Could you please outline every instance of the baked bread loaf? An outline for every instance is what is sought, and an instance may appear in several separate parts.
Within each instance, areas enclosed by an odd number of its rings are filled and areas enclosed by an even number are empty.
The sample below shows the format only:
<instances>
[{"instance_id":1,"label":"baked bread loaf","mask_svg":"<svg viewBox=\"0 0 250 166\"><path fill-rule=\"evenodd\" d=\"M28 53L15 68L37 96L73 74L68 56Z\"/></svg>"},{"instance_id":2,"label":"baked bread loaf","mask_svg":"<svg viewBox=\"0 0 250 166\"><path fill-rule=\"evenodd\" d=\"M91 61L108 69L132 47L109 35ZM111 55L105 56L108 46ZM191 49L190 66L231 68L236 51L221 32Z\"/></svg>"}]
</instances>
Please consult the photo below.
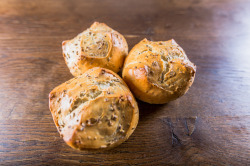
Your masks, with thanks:
<instances>
[{"instance_id":1,"label":"baked bread loaf","mask_svg":"<svg viewBox=\"0 0 250 166\"><path fill-rule=\"evenodd\" d=\"M63 41L62 45L63 55L66 63L71 72L75 77L82 74L89 69L95 67L101 67L109 69L117 73L122 67L124 60L128 53L128 47L127 43L125 39L121 34L107 26L106 24L96 22L91 25L91 27L81 33L71 40Z\"/></svg>"},{"instance_id":2,"label":"baked bread loaf","mask_svg":"<svg viewBox=\"0 0 250 166\"><path fill-rule=\"evenodd\" d=\"M155 42L144 39L136 45L134 47L129 53L125 61L122 76L124 80L130 88L136 97L141 100L153 104L161 104L166 103L179 97L185 94L194 81L196 69L195 65L189 61L184 51L173 39L168 41L163 41Z\"/></svg>"},{"instance_id":3,"label":"baked bread loaf","mask_svg":"<svg viewBox=\"0 0 250 166\"><path fill-rule=\"evenodd\" d=\"M84 74L74 78L60 85L50 92L49 99L49 105L56 127L66 143L70 146L77 149L89 149L110 148L118 145L125 141L132 134L136 127L138 122L139 114L137 103L129 89L123 80L115 73L107 69L96 67L85 72Z\"/></svg>"}]
</instances>

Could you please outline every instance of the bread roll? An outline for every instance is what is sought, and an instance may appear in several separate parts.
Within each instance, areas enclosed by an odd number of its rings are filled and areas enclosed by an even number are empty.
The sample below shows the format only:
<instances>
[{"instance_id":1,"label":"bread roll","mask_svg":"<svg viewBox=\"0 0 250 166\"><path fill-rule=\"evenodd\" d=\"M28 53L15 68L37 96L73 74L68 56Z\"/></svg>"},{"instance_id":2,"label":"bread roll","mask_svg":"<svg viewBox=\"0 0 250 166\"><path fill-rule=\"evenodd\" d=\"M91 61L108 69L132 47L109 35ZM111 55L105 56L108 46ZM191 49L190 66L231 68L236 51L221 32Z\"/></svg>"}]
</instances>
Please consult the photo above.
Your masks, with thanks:
<instances>
[{"instance_id":1,"label":"bread roll","mask_svg":"<svg viewBox=\"0 0 250 166\"><path fill-rule=\"evenodd\" d=\"M115 73L107 69L96 67L87 71L82 75L74 78L60 85L50 92L49 99L49 105L56 127L66 143L70 146L77 149L94 149L115 147L123 142L132 134L136 127L138 122L139 114L137 103L124 81Z\"/></svg>"},{"instance_id":2,"label":"bread roll","mask_svg":"<svg viewBox=\"0 0 250 166\"><path fill-rule=\"evenodd\" d=\"M81 33L71 40L63 41L62 45L63 55L66 63L71 72L75 77L82 74L89 69L95 67L103 67L111 70L117 73L122 67L124 60L128 53L128 47L127 43L125 39L121 34L107 26L106 24L96 22L91 25L91 27Z\"/></svg>"},{"instance_id":3,"label":"bread roll","mask_svg":"<svg viewBox=\"0 0 250 166\"><path fill-rule=\"evenodd\" d=\"M124 63L124 67L122 75L124 80L130 88L136 97L141 100L153 104L161 104L166 103L179 97L185 94L194 81L195 76L196 68L194 64L190 62L182 48L173 40L155 42L144 39L135 46L130 52Z\"/></svg>"}]
</instances>

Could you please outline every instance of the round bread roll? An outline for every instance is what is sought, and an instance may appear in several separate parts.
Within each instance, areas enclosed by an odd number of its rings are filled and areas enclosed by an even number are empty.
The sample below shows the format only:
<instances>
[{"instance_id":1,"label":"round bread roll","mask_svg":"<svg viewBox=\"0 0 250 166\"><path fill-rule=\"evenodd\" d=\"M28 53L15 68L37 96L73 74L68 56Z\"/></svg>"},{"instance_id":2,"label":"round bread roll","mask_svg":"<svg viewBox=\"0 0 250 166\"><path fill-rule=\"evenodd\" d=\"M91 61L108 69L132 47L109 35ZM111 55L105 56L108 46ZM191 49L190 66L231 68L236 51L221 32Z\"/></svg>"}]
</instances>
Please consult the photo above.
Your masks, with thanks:
<instances>
[{"instance_id":1,"label":"round bread roll","mask_svg":"<svg viewBox=\"0 0 250 166\"><path fill-rule=\"evenodd\" d=\"M82 75L74 78L60 85L50 92L49 99L49 105L56 127L66 143L70 146L77 149L94 149L115 147L128 139L135 129L137 125L139 117L139 112L137 103L129 89L123 80L115 73L107 69L96 67L87 71Z\"/></svg>"},{"instance_id":2,"label":"round bread roll","mask_svg":"<svg viewBox=\"0 0 250 166\"><path fill-rule=\"evenodd\" d=\"M189 61L184 51L173 39L168 41L163 41L155 42L144 39L136 45L134 47L130 52L125 61L122 76L124 80L130 88L136 97L141 100L153 104L162 104L176 99L181 96L185 94L194 81L196 69L195 65Z\"/></svg>"},{"instance_id":3,"label":"round bread roll","mask_svg":"<svg viewBox=\"0 0 250 166\"><path fill-rule=\"evenodd\" d=\"M95 67L103 67L111 70L117 73L122 67L124 60L128 53L128 47L127 43L125 39L121 34L107 26L106 24L96 22L91 25L91 27L81 33L71 40L63 41L62 45L63 55L66 63L72 75L77 76L82 74L89 69Z\"/></svg>"}]
</instances>

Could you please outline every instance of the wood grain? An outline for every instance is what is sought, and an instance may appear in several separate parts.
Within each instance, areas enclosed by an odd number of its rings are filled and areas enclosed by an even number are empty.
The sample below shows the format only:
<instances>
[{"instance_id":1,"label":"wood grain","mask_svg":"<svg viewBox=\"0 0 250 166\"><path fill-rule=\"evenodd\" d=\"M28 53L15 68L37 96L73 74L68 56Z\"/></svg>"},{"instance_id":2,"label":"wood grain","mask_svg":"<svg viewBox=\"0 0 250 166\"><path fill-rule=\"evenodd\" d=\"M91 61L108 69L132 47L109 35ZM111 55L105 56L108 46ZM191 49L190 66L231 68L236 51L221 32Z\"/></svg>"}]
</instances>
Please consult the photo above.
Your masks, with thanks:
<instances>
[{"instance_id":1,"label":"wood grain","mask_svg":"<svg viewBox=\"0 0 250 166\"><path fill-rule=\"evenodd\" d=\"M250 53L249 49L250 41L250 2L246 0L180 0L176 1L168 0L137 0L118 1L110 0L76 1L58 0L51 1L25 0L0 0L0 138L0 165L250 165ZM138 101L140 110L140 119L137 129L127 141L118 147L108 151L77 151L67 146L60 137L53 122L48 106L48 94L55 87L72 77L62 57L61 44L63 40L70 39L91 25L95 21L104 22L125 36L130 49L137 43L144 38L152 40L168 40L173 38L184 48L190 60L197 65L197 71L196 78L192 87L183 97L164 105L152 105Z\"/></svg>"}]
</instances>

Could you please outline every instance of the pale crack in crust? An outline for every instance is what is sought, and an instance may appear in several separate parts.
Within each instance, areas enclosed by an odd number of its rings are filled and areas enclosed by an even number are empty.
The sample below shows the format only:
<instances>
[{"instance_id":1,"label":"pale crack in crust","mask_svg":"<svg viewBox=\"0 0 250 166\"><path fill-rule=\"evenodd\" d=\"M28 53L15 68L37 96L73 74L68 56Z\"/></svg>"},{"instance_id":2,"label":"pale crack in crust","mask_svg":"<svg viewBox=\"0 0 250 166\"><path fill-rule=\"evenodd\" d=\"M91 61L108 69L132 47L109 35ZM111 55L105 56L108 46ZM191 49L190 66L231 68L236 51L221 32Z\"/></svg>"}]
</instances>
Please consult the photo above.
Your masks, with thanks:
<instances>
[{"instance_id":1,"label":"pale crack in crust","mask_svg":"<svg viewBox=\"0 0 250 166\"><path fill-rule=\"evenodd\" d=\"M94 31L94 30L89 29L85 31L84 31L81 36L81 56L100 57L106 57L110 51L112 47L112 43L111 34L106 32L102 32L102 33Z\"/></svg>"}]
</instances>

